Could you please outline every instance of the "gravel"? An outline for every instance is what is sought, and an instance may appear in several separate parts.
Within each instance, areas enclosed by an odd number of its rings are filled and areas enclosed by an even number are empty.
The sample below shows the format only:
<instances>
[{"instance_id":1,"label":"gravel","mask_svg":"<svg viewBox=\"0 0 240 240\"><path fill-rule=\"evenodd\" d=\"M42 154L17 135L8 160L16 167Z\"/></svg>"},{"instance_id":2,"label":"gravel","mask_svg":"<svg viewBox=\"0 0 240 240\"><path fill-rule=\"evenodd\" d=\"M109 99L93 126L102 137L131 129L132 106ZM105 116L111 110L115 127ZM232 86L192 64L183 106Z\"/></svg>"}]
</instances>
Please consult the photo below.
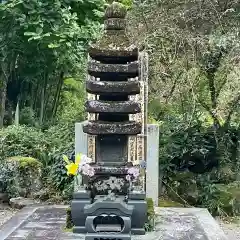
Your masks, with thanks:
<instances>
[{"instance_id":1,"label":"gravel","mask_svg":"<svg viewBox=\"0 0 240 240\"><path fill-rule=\"evenodd\" d=\"M234 221L224 220L217 218L219 219L216 219L220 226L222 228L229 240L240 240L240 218L238 219L234 219Z\"/></svg>"},{"instance_id":2,"label":"gravel","mask_svg":"<svg viewBox=\"0 0 240 240\"><path fill-rule=\"evenodd\" d=\"M16 214L18 210L13 209L11 208L7 205L0 204L0 226L2 225Z\"/></svg>"}]
</instances>

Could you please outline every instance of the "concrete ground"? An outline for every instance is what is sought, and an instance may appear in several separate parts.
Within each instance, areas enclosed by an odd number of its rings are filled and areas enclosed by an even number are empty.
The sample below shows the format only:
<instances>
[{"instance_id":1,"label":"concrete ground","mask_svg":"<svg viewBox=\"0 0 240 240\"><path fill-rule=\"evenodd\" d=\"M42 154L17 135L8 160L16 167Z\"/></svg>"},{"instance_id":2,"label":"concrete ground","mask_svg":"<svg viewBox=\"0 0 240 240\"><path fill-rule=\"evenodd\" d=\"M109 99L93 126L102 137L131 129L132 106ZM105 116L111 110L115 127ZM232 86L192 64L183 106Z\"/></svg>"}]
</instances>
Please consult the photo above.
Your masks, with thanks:
<instances>
[{"instance_id":1,"label":"concrete ground","mask_svg":"<svg viewBox=\"0 0 240 240\"><path fill-rule=\"evenodd\" d=\"M225 219L223 220L219 218L216 218L216 220L227 236L229 240L240 240L240 217L239 219L235 219L230 221ZM13 209L6 205L0 204L0 226L6 222L14 216L18 211L18 210Z\"/></svg>"}]
</instances>

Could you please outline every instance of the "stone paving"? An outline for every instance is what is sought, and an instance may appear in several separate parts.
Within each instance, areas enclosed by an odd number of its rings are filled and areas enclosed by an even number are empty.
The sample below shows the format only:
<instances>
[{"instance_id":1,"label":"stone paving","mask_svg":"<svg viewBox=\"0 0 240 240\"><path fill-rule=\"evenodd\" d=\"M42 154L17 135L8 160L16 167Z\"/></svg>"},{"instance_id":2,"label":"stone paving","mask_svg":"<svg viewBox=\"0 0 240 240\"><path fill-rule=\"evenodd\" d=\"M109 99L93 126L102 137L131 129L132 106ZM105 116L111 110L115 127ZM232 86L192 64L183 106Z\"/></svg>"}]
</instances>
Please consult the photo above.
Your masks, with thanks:
<instances>
[{"instance_id":1,"label":"stone paving","mask_svg":"<svg viewBox=\"0 0 240 240\"><path fill-rule=\"evenodd\" d=\"M190 209L178 208L157 208L156 210L158 217L155 231L142 236L132 236L132 240L227 240L223 232L215 221L208 212L204 209L188 208ZM77 240L83 240L85 235L79 235L64 231L64 227L66 214L66 210L67 206L63 206L45 206L27 207L22 210L0 228L0 240Z\"/></svg>"}]
</instances>

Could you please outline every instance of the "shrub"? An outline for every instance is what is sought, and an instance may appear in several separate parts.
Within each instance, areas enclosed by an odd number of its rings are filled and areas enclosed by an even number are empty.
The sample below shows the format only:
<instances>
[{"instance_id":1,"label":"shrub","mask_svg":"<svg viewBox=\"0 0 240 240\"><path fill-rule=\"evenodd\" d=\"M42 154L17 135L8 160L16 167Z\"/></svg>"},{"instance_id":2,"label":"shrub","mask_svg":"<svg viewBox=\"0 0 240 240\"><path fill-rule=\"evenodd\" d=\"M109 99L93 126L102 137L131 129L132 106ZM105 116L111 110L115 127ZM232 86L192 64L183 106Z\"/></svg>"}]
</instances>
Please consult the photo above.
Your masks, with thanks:
<instances>
[{"instance_id":1,"label":"shrub","mask_svg":"<svg viewBox=\"0 0 240 240\"><path fill-rule=\"evenodd\" d=\"M26 168L31 162L30 157L38 159L43 166L43 183L47 188L55 191L55 193L62 193L63 191L67 199L70 195L72 179L67 176L62 156L64 154L68 155L71 160L74 152L74 124L58 124L44 131L33 127L23 126L10 126L4 129L0 130L0 159L3 163L3 159L15 159L15 156L26 156L28 160L26 163L22 157L19 159L21 163L20 167L26 164ZM12 178L11 171L0 171L1 176L5 176L6 180ZM3 190L6 189L6 183L1 181L2 186L0 186Z\"/></svg>"},{"instance_id":2,"label":"shrub","mask_svg":"<svg viewBox=\"0 0 240 240\"><path fill-rule=\"evenodd\" d=\"M2 162L1 180L2 184L5 188L4 190L8 193L9 197L28 197L33 195L33 194L41 189L41 182L42 164L36 159L29 157L15 156L17 157L12 157L7 159L3 164Z\"/></svg>"},{"instance_id":3,"label":"shrub","mask_svg":"<svg viewBox=\"0 0 240 240\"><path fill-rule=\"evenodd\" d=\"M49 150L49 143L46 139L44 133L40 130L32 127L22 126L14 126L14 125L0 130L0 136L1 146L0 155L3 159L6 158L14 156L26 156L33 157L39 159L41 159L41 154Z\"/></svg>"}]
</instances>

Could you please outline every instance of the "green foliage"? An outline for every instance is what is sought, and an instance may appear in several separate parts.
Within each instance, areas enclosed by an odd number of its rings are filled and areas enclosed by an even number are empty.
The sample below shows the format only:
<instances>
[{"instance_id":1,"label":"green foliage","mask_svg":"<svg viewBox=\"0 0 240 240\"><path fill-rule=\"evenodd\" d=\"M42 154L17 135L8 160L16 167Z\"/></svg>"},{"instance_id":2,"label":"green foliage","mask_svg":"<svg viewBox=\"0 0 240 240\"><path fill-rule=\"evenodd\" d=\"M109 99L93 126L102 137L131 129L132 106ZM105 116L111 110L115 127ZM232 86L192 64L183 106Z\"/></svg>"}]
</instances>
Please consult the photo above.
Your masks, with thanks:
<instances>
[{"instance_id":1,"label":"green foliage","mask_svg":"<svg viewBox=\"0 0 240 240\"><path fill-rule=\"evenodd\" d=\"M0 156L3 158L18 156L30 156L39 159L41 158L42 153L48 151L49 147L49 143L46 139L43 133L39 130L35 128L22 125L23 126L10 126L6 128L0 130L1 148Z\"/></svg>"},{"instance_id":2,"label":"green foliage","mask_svg":"<svg viewBox=\"0 0 240 240\"><path fill-rule=\"evenodd\" d=\"M133 0L106 0L108 4L111 4L113 2L118 2L123 4L127 9L131 9L133 4Z\"/></svg>"},{"instance_id":3,"label":"green foliage","mask_svg":"<svg viewBox=\"0 0 240 240\"><path fill-rule=\"evenodd\" d=\"M35 125L37 121L35 115L35 114L32 108L30 107L23 107L25 108L21 109L20 114L20 119L19 123L22 125L33 126Z\"/></svg>"},{"instance_id":4,"label":"green foliage","mask_svg":"<svg viewBox=\"0 0 240 240\"><path fill-rule=\"evenodd\" d=\"M239 25L236 21L239 17L239 4L234 1L208 1L201 4L197 1L145 1L139 0L133 7L129 15L129 23L133 27L129 28L131 39L141 46L149 53L149 110L151 121L158 122L161 127L160 150L160 156L161 168L165 170L172 167L172 159L176 158L180 159L181 167L193 162L186 158L186 154L193 156L191 160L195 158L206 164L211 158L222 164L239 162L239 103L240 99L239 92L239 79L240 73L238 68L239 42Z\"/></svg>"},{"instance_id":5,"label":"green foliage","mask_svg":"<svg viewBox=\"0 0 240 240\"><path fill-rule=\"evenodd\" d=\"M0 77L6 76L4 87L8 88L7 96L3 96L4 101L8 100L8 104L15 110L18 101L20 108L20 122L29 125L36 125L32 122L35 121L41 126L47 123L54 122L58 111L58 107L61 100L63 83L65 77L73 76L77 75L82 80L85 76L86 49L90 40L94 40L98 37L101 26L100 19L103 13L104 7L104 0L88 0L84 1L70 0L39 1L35 0L10 0L3 4L0 4L0 41L1 49L0 51L1 69L5 69L4 76L0 70ZM62 113L65 122L66 113ZM31 109L34 112L26 111ZM12 118L11 114L7 117Z\"/></svg>"},{"instance_id":6,"label":"green foliage","mask_svg":"<svg viewBox=\"0 0 240 240\"><path fill-rule=\"evenodd\" d=\"M33 194L39 191L41 187L41 180L42 164L36 159L29 157L16 156L7 159L1 163L1 169L0 180L3 190L7 192L9 197L26 197L33 196Z\"/></svg>"},{"instance_id":7,"label":"green foliage","mask_svg":"<svg viewBox=\"0 0 240 240\"><path fill-rule=\"evenodd\" d=\"M53 191L53 194L58 192L62 193L63 197L68 199L71 198L72 191L73 185L73 178L67 176L67 172L65 167L65 163L62 158L63 154L67 155L72 160L74 153L74 124L67 125L63 124L59 124L48 129L45 133L46 138L48 139L51 144L51 150L46 154L44 162L45 167L44 176L46 186Z\"/></svg>"},{"instance_id":8,"label":"green foliage","mask_svg":"<svg viewBox=\"0 0 240 240\"><path fill-rule=\"evenodd\" d=\"M229 184L210 184L209 181L201 185L203 186L201 196L201 203L202 205L210 210L212 214L226 217L227 216L239 216L240 212L240 187L239 182L236 181Z\"/></svg>"},{"instance_id":9,"label":"green foliage","mask_svg":"<svg viewBox=\"0 0 240 240\"><path fill-rule=\"evenodd\" d=\"M27 157L15 156L16 157L12 157L6 160L10 162L11 165L11 162L18 162L19 166L19 170L26 170L30 169L34 170L38 171L37 170L42 168L42 164L36 159L31 157Z\"/></svg>"},{"instance_id":10,"label":"green foliage","mask_svg":"<svg viewBox=\"0 0 240 240\"><path fill-rule=\"evenodd\" d=\"M71 158L74 151L74 125L65 125L63 124L54 126L43 132L43 131L32 127L22 126L10 126L1 130L0 134L1 144L1 148L0 159L4 160L10 157L10 159L18 159L21 164L19 166L24 166L24 170L29 164L36 164L35 160L29 157L30 156L39 159L39 160L43 166L43 183L49 190L53 194L62 193L63 198L69 199L72 193L73 179L68 177L66 173L65 164L62 159L63 152ZM27 156L20 158L14 156ZM4 171L5 176L8 172ZM10 176L7 179L13 178ZM13 173L9 172L10 175Z\"/></svg>"},{"instance_id":11,"label":"green foliage","mask_svg":"<svg viewBox=\"0 0 240 240\"><path fill-rule=\"evenodd\" d=\"M68 78L64 80L64 83L61 95L58 114L57 115L57 119L59 122L68 124L71 123L79 122L83 121L85 114L84 104L86 97L85 90L85 86L82 82L82 81L72 78Z\"/></svg>"}]
</instances>

